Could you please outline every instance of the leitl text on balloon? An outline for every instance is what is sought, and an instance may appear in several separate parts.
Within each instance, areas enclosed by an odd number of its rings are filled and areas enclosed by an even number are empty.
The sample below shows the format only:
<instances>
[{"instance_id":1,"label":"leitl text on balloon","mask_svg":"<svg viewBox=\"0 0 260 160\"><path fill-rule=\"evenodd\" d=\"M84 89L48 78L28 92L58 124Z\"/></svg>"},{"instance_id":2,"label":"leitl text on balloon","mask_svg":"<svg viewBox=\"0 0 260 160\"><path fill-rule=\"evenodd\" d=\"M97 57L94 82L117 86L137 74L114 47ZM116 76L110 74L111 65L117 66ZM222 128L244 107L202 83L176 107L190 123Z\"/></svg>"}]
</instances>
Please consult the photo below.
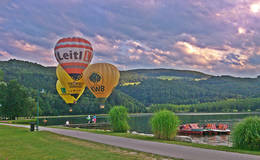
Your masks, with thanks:
<instances>
[{"instance_id":1,"label":"leitl text on balloon","mask_svg":"<svg viewBox=\"0 0 260 160\"><path fill-rule=\"evenodd\" d=\"M76 52L75 50L73 53L71 49L69 52L63 52L63 53L59 51L56 51L55 54L56 58L58 61L58 62L62 63L63 60L80 60L85 62L89 62L92 57L91 58L92 54L90 51L86 50L85 51L84 55L83 56L83 51Z\"/></svg>"}]
</instances>

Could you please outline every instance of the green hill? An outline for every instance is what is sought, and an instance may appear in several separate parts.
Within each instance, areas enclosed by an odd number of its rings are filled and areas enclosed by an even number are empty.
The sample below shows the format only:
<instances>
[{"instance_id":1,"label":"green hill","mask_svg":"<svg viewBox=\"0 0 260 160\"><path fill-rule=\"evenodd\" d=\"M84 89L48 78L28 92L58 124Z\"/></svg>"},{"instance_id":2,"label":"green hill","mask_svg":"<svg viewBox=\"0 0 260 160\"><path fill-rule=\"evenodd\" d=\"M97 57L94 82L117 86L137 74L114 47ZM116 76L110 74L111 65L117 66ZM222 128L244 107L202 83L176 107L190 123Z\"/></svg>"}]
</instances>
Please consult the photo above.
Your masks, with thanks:
<instances>
[{"instance_id":1,"label":"green hill","mask_svg":"<svg viewBox=\"0 0 260 160\"><path fill-rule=\"evenodd\" d=\"M120 83L107 101L105 110L100 111L94 97L87 88L77 104L73 107L77 110L72 114L82 114L92 112L107 112L112 105L124 105L128 108L130 112L145 112L147 107L154 104L163 104L186 105L212 102L229 99L253 98L260 97L260 78L240 78L228 76L214 76L194 71L167 69L137 69L135 70L121 71ZM8 81L12 79L17 79L19 83L27 87L33 96L35 96L37 90L42 88L46 91L45 100L42 100L43 105L43 113L53 115L62 113L65 114L68 112L68 108L57 94L55 86L57 78L55 72L56 67L47 67L34 63L24 61L12 60L7 61L0 61L0 68L4 73L4 80Z\"/></svg>"}]
</instances>

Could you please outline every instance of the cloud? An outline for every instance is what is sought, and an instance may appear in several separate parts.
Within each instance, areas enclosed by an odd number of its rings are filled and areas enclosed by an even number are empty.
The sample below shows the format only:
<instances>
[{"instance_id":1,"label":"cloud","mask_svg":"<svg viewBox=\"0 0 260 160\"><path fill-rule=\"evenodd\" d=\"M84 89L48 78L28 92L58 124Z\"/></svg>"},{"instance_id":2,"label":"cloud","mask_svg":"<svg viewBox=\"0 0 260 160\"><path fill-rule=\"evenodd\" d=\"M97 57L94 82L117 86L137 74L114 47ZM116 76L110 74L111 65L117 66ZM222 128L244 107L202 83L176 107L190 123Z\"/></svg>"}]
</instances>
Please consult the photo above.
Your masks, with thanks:
<instances>
[{"instance_id":1,"label":"cloud","mask_svg":"<svg viewBox=\"0 0 260 160\"><path fill-rule=\"evenodd\" d=\"M13 44L12 42L12 46L22 50L25 51L32 52L37 50L37 46L35 45L30 44L25 42L26 41L20 40L21 41L15 40Z\"/></svg>"},{"instance_id":2,"label":"cloud","mask_svg":"<svg viewBox=\"0 0 260 160\"><path fill-rule=\"evenodd\" d=\"M94 54L93 63L100 62L106 62L115 64L121 69L146 68L169 68L188 69L201 71L213 74L224 74L257 76L257 69L260 69L259 64L260 25L258 7L260 0L240 0L236 1L222 0L215 1L193 0L178 1L174 0L147 0L141 1L137 0L127 1L113 0L109 1L101 0L97 1L69 0L65 2L60 0L55 1L51 0L41 1L28 0L25 6L23 1L10 1L4 0L0 2L0 32L1 40L0 38L1 61L4 54L8 57L12 56L19 59L24 59L40 63L44 65L57 65L56 61L53 55L53 48L58 39L65 37L79 36L87 39L92 43L94 50Z\"/></svg>"},{"instance_id":3,"label":"cloud","mask_svg":"<svg viewBox=\"0 0 260 160\"><path fill-rule=\"evenodd\" d=\"M4 61L2 60L8 60L14 58L16 57L12 56L13 55L5 51L1 51L0 49L0 60Z\"/></svg>"}]
</instances>

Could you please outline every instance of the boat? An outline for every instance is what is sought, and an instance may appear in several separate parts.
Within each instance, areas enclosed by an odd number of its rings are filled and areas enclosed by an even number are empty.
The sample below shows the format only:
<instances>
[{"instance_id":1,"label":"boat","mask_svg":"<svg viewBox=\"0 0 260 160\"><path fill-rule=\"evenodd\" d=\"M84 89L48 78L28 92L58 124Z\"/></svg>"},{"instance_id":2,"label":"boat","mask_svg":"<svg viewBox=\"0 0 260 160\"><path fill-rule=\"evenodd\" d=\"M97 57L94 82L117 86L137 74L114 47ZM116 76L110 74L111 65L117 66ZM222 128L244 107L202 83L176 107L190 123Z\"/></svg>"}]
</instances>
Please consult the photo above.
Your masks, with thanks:
<instances>
[{"instance_id":1,"label":"boat","mask_svg":"<svg viewBox=\"0 0 260 160\"><path fill-rule=\"evenodd\" d=\"M228 125L226 124L221 124L221 123L217 125L214 122L213 124L211 123L204 125L202 126L204 127L198 127L200 126L196 123L192 123L188 124L184 124L180 126L178 132L179 134L192 135L217 135L224 134L228 135L230 134L230 130L228 129Z\"/></svg>"},{"instance_id":2,"label":"boat","mask_svg":"<svg viewBox=\"0 0 260 160\"><path fill-rule=\"evenodd\" d=\"M229 135L230 134L230 130L228 129L228 125L226 124L221 124L221 123L217 125L214 123L208 123L210 124L206 124L205 128L207 131L206 130L207 134L212 135L216 135L225 134Z\"/></svg>"},{"instance_id":3,"label":"boat","mask_svg":"<svg viewBox=\"0 0 260 160\"><path fill-rule=\"evenodd\" d=\"M200 127L199 126L197 123L192 123L190 124L185 124L180 126L178 132L180 134L192 134L199 135L203 135L206 130L204 128Z\"/></svg>"}]
</instances>

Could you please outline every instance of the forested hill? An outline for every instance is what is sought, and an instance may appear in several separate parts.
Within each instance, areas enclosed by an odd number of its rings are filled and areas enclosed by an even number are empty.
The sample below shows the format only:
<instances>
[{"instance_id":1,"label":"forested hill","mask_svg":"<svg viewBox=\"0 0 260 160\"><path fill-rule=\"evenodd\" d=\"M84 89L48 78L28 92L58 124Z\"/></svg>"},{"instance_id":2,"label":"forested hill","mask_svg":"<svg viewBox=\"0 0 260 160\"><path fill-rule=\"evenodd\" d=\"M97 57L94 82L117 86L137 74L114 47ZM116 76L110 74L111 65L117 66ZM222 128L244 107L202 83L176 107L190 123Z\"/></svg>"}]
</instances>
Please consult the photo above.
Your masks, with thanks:
<instances>
[{"instance_id":1,"label":"forested hill","mask_svg":"<svg viewBox=\"0 0 260 160\"><path fill-rule=\"evenodd\" d=\"M194 71L167 69L135 69L137 70L121 71L120 83L112 95L108 100L108 105L125 105L129 108L130 112L143 112L145 109L153 104L196 104L208 102L212 102L234 98L253 98L260 97L260 78L239 78L228 76L214 76ZM34 89L43 88L50 94L60 99L57 95L55 86L56 82L55 67L45 67L34 63L15 60L11 60L7 61L0 61L0 68L4 73L4 78L6 82L12 79L17 79L19 83L28 88ZM91 94L87 89L83 96L81 97L79 103L83 106L88 104L87 100L91 100Z\"/></svg>"}]
</instances>

